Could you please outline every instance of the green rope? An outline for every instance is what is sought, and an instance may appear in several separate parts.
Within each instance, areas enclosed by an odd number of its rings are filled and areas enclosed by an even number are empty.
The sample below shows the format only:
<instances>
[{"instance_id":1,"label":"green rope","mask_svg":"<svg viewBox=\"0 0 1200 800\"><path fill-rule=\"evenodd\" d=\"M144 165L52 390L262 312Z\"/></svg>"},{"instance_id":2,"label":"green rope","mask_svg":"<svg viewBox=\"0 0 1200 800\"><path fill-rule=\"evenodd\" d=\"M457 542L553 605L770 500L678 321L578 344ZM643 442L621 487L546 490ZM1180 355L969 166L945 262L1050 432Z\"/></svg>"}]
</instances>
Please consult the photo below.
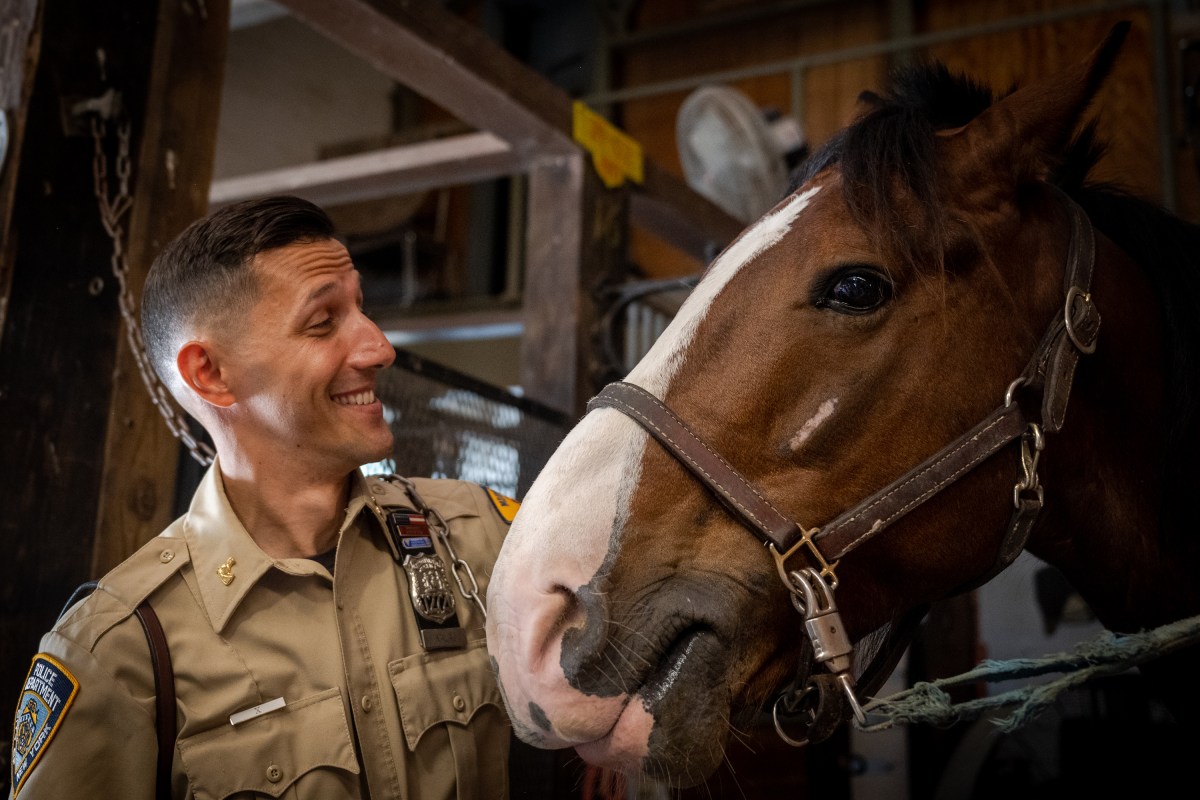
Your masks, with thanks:
<instances>
[{"instance_id":1,"label":"green rope","mask_svg":"<svg viewBox=\"0 0 1200 800\"><path fill-rule=\"evenodd\" d=\"M1072 652L1034 659L986 660L970 671L953 677L917 683L911 688L883 698L875 698L862 706L868 715L884 718L879 721L855 725L859 730L873 732L888 729L899 723L923 723L945 727L961 721L972 720L1000 708L1017 707L1008 715L992 720L1004 732L1016 730L1053 704L1060 694L1095 678L1119 674L1133 667L1187 647L1200 643L1200 615L1138 633L1121 635L1106 630L1097 638L1079 643ZM994 682L1034 677L1052 673L1068 673L1054 681L954 704L944 688L981 681Z\"/></svg>"}]
</instances>

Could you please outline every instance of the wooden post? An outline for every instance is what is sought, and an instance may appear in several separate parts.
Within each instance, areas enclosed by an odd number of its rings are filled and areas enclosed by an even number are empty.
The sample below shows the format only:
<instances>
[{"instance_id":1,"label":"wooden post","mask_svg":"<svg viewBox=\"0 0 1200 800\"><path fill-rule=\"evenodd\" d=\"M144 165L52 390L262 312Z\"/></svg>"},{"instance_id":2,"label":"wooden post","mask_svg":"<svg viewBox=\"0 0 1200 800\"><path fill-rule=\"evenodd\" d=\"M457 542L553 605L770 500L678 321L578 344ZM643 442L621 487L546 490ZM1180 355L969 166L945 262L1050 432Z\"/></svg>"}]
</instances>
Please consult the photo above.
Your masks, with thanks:
<instances>
[{"instance_id":1,"label":"wooden post","mask_svg":"<svg viewBox=\"0 0 1200 800\"><path fill-rule=\"evenodd\" d=\"M43 0L37 59L31 59L32 88L24 108L25 127L19 152L10 152L5 169L17 173L1 272L13 276L0 341L0 491L0 536L10 560L0 591L0 685L15 693L42 634L50 627L73 589L161 528L170 515L177 448L165 426L144 400L145 391L123 345L116 282L109 267L114 245L101 225L94 189L94 145L87 108L103 108L109 89L119 94L104 140L109 177L116 179L117 130L122 120L129 120L132 209L124 219L132 289L138 296L147 264L159 245L206 209L228 19L228 0L124 0L121 4Z\"/></svg>"},{"instance_id":2,"label":"wooden post","mask_svg":"<svg viewBox=\"0 0 1200 800\"><path fill-rule=\"evenodd\" d=\"M162 0L150 72L145 117L134 168L133 203L128 224L128 281L139 299L149 266L160 249L194 220L206 214L215 152L229 20L229 1L206 0L203 6L192 7L178 0ZM104 457L105 468L93 554L92 575L102 575L167 526L173 517L177 461L184 452L152 403L124 335L118 345ZM206 8L204 17L195 12L198 7Z\"/></svg>"}]
</instances>

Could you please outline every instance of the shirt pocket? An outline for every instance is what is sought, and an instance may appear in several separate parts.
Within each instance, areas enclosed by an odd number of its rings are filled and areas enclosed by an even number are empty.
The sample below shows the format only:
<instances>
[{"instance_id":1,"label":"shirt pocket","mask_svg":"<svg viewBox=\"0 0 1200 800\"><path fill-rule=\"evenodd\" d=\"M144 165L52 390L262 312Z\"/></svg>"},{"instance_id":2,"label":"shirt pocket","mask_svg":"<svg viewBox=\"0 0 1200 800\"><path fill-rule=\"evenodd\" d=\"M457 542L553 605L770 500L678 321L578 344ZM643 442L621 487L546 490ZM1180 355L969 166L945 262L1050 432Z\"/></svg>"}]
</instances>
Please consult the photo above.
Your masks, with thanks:
<instances>
[{"instance_id":1,"label":"shirt pocket","mask_svg":"<svg viewBox=\"0 0 1200 800\"><path fill-rule=\"evenodd\" d=\"M347 723L340 689L335 687L237 725L227 725L180 740L178 752L196 800L215 800L256 796L283 797L294 787L306 796L321 797L331 796L354 797L359 796L358 763Z\"/></svg>"},{"instance_id":2,"label":"shirt pocket","mask_svg":"<svg viewBox=\"0 0 1200 800\"><path fill-rule=\"evenodd\" d=\"M493 706L503 711L502 699L494 678L484 639L471 643L465 651L445 651L415 654L388 664L391 682L395 691L405 738L410 750L415 750L422 736L433 726L444 724L465 727L482 707Z\"/></svg>"}]
</instances>

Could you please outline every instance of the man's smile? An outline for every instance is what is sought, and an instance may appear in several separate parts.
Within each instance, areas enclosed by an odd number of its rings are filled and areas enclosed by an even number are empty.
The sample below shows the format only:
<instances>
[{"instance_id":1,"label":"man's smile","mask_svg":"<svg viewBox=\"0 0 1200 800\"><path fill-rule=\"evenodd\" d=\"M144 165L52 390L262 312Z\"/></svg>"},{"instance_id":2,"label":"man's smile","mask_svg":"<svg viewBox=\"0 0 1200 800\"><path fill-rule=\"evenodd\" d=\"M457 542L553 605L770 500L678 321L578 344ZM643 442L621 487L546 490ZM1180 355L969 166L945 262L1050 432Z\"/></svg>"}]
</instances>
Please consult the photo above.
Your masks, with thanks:
<instances>
[{"instance_id":1,"label":"man's smile","mask_svg":"<svg viewBox=\"0 0 1200 800\"><path fill-rule=\"evenodd\" d=\"M376 402L376 396L373 389L364 389L330 396L334 402L343 405L368 405Z\"/></svg>"}]
</instances>

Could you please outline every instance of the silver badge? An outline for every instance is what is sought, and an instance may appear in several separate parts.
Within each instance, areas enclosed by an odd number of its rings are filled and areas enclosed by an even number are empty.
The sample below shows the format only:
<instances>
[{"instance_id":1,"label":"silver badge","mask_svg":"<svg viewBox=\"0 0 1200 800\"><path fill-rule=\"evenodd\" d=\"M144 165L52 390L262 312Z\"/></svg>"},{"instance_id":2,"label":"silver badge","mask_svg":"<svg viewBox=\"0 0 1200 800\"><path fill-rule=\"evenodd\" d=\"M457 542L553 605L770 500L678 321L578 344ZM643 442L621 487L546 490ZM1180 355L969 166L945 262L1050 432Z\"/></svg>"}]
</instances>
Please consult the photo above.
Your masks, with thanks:
<instances>
[{"instance_id":1,"label":"silver badge","mask_svg":"<svg viewBox=\"0 0 1200 800\"><path fill-rule=\"evenodd\" d=\"M410 591L415 610L424 618L439 624L444 622L455 613L455 600L447 572L442 560L435 555L418 554L406 556L403 565L409 579Z\"/></svg>"}]
</instances>

